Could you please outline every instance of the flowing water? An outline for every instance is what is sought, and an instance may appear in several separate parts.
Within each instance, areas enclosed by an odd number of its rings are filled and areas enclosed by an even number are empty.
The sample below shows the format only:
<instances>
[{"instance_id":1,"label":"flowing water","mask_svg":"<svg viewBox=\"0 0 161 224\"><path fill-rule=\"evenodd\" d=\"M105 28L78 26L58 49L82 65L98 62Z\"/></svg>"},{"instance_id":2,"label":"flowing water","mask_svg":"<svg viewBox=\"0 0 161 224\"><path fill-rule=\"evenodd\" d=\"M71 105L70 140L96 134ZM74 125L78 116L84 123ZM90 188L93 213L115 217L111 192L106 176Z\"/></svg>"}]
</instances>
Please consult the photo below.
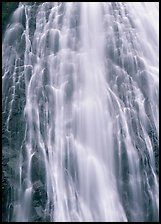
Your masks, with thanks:
<instances>
[{"instance_id":1,"label":"flowing water","mask_svg":"<svg viewBox=\"0 0 161 224\"><path fill-rule=\"evenodd\" d=\"M4 36L2 54L3 64L2 89L3 109L3 154L7 161L6 168L3 168L9 187L4 204L4 221L76 221L80 222L87 221L119 221L158 221L159 211L158 172L159 102L159 3L155 2L149 3L134 2L129 3L117 2L82 2L56 3L52 2L36 3L22 2L13 14Z\"/></svg>"}]
</instances>

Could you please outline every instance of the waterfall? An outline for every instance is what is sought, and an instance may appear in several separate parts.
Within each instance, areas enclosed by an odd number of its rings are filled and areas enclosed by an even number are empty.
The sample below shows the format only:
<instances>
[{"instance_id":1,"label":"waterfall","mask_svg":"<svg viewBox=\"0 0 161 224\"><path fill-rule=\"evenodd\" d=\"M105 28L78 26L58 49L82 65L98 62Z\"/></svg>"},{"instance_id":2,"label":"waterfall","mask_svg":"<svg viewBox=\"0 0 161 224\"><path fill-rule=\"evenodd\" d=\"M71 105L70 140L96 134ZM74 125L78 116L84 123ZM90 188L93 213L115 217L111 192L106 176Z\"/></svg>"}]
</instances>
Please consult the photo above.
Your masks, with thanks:
<instances>
[{"instance_id":1,"label":"waterfall","mask_svg":"<svg viewBox=\"0 0 161 224\"><path fill-rule=\"evenodd\" d=\"M155 2L55 2L34 3L20 2L18 7L14 12L5 32L2 47L2 145L3 185L5 189L3 195L4 200L2 217L4 221L28 222L32 221L63 222L96 222L120 222L159 221L159 168L158 164L159 148L159 3Z\"/></svg>"}]
</instances>

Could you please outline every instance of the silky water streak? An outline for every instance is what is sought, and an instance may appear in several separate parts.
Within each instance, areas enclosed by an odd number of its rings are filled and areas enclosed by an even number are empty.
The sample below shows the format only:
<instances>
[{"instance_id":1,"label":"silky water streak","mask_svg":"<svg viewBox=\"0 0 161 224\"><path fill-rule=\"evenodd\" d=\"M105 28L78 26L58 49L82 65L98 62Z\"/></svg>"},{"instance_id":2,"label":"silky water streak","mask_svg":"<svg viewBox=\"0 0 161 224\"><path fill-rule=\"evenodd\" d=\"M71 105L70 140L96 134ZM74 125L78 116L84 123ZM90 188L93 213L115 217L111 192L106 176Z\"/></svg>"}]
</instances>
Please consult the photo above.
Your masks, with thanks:
<instances>
[{"instance_id":1,"label":"silky water streak","mask_svg":"<svg viewBox=\"0 0 161 224\"><path fill-rule=\"evenodd\" d=\"M155 221L159 220L158 158L159 154L159 52L159 3L142 2L88 2L50 2L38 3L20 2L18 7L13 14L4 34L2 50L3 68L2 84L3 146L3 184L8 190L3 193L4 200L3 209L3 221L29 222L34 221L56 221L100 222Z\"/></svg>"}]
</instances>

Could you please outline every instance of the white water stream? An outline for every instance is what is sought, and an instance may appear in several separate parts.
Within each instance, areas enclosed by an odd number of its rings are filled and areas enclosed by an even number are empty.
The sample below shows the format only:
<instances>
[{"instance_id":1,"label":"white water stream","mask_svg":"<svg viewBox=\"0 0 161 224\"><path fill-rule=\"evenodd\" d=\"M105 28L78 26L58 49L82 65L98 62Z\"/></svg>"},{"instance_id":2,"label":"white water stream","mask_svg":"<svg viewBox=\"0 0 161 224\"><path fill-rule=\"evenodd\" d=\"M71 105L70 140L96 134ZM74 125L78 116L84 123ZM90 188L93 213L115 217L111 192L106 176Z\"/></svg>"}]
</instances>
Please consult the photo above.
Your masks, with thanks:
<instances>
[{"instance_id":1,"label":"white water stream","mask_svg":"<svg viewBox=\"0 0 161 224\"><path fill-rule=\"evenodd\" d=\"M7 114L6 121L6 131L11 133L15 131L11 124L14 103L24 97L24 105L21 116L24 121L25 130L18 133L24 137L19 147L11 150L17 150L16 163L18 167L15 185L13 189L11 199L13 206L12 214L8 221L35 221L36 217L50 221L93 221L111 222L132 221L158 221L159 196L156 155L159 132L159 57L158 53L159 43L159 8L158 3L152 2L143 3L139 2L129 3L118 2L60 3L45 2L41 4L20 3L18 9L14 12L10 25L6 30L3 42L3 113ZM35 205L36 192L41 186L43 194L39 194L38 201L45 201ZM22 88L23 96L16 97L17 88Z\"/></svg>"}]
</instances>

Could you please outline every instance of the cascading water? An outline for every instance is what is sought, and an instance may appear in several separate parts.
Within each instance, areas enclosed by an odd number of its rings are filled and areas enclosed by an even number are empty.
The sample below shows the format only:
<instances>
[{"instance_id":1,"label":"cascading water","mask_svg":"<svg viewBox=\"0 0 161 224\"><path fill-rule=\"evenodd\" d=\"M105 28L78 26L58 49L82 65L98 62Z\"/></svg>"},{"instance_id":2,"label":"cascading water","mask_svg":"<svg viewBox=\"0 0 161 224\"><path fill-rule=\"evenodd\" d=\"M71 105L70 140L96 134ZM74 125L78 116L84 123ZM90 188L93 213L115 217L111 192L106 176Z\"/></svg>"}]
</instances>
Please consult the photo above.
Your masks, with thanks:
<instances>
[{"instance_id":1,"label":"cascading water","mask_svg":"<svg viewBox=\"0 0 161 224\"><path fill-rule=\"evenodd\" d=\"M159 221L158 177L159 97L159 76L158 72L159 64L158 50L159 46L159 5L155 2L150 3L96 2L87 3L83 2L56 3L52 2L36 3L21 3L13 15L11 21L6 30L3 41L3 75L2 79L3 109L3 183L7 190L4 194L3 209L3 221L99 221Z\"/></svg>"}]
</instances>

